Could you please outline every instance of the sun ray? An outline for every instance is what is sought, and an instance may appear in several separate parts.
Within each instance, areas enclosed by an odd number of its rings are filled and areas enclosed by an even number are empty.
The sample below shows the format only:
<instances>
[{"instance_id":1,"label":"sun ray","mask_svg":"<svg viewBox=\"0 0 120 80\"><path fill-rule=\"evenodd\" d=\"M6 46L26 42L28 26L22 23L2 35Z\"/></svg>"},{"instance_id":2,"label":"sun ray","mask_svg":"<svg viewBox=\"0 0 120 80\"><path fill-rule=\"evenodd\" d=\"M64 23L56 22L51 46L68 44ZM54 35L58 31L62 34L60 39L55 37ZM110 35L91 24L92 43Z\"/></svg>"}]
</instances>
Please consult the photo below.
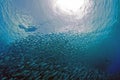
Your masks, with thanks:
<instances>
[{"instance_id":1,"label":"sun ray","mask_svg":"<svg viewBox=\"0 0 120 80\"><path fill-rule=\"evenodd\" d=\"M68 13L76 13L80 8L84 6L84 0L57 0L56 3L57 7L61 10Z\"/></svg>"}]
</instances>

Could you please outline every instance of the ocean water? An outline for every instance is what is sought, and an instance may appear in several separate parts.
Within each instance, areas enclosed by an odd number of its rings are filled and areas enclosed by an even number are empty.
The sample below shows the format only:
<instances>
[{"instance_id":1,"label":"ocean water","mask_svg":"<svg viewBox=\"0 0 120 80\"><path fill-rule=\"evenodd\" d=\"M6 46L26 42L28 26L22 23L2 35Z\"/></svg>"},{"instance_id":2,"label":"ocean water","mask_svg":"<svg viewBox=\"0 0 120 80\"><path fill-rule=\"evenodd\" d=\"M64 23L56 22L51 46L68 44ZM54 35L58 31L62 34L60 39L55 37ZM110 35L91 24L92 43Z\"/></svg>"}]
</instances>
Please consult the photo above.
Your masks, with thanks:
<instances>
[{"instance_id":1,"label":"ocean water","mask_svg":"<svg viewBox=\"0 0 120 80\"><path fill-rule=\"evenodd\" d=\"M78 13L67 13L63 11L59 10L59 7L54 6L56 0L50 1L52 0L0 0L0 80L120 80L120 22L120 0L85 0L84 5L80 9Z\"/></svg>"}]
</instances>

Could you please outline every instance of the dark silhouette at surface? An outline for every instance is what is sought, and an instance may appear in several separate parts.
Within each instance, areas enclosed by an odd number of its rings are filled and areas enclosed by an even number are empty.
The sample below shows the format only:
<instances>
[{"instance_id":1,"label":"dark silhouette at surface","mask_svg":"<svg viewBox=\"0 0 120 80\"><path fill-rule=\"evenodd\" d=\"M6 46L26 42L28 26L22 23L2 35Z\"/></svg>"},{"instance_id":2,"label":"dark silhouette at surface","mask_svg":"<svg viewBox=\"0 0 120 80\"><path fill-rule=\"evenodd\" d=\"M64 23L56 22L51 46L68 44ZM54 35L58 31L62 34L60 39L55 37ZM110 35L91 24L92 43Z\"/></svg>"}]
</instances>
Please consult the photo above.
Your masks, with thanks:
<instances>
[{"instance_id":1,"label":"dark silhouette at surface","mask_svg":"<svg viewBox=\"0 0 120 80\"><path fill-rule=\"evenodd\" d=\"M28 26L27 28L23 25L19 25L20 30L21 29L24 29L25 32L33 32L37 30L38 29L34 26Z\"/></svg>"}]
</instances>

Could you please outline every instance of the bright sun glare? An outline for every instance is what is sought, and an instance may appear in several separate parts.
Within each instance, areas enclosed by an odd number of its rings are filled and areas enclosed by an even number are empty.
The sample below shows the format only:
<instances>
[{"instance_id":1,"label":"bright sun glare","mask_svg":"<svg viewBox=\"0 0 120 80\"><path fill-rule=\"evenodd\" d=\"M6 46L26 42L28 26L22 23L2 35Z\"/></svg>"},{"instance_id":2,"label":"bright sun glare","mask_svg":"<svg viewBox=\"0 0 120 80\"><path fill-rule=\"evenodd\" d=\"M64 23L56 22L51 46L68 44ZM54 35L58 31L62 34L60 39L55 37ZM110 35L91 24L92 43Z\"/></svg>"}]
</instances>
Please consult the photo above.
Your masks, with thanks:
<instances>
[{"instance_id":1,"label":"bright sun glare","mask_svg":"<svg viewBox=\"0 0 120 80\"><path fill-rule=\"evenodd\" d=\"M56 2L56 6L61 10L68 13L76 13L82 6L83 8L84 2L84 0L57 0Z\"/></svg>"}]
</instances>

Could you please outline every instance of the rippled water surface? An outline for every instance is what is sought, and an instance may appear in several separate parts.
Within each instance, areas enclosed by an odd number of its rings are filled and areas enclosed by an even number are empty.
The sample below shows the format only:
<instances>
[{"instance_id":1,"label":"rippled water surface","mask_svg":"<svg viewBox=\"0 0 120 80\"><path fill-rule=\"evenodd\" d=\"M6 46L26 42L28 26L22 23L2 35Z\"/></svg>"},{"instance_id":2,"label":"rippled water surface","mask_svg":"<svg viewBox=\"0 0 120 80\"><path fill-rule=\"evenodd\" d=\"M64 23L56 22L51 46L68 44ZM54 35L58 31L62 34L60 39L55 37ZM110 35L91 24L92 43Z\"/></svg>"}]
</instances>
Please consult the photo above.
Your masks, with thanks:
<instances>
[{"instance_id":1,"label":"rippled water surface","mask_svg":"<svg viewBox=\"0 0 120 80\"><path fill-rule=\"evenodd\" d=\"M120 0L0 0L0 80L58 80L120 80L120 40Z\"/></svg>"}]
</instances>

